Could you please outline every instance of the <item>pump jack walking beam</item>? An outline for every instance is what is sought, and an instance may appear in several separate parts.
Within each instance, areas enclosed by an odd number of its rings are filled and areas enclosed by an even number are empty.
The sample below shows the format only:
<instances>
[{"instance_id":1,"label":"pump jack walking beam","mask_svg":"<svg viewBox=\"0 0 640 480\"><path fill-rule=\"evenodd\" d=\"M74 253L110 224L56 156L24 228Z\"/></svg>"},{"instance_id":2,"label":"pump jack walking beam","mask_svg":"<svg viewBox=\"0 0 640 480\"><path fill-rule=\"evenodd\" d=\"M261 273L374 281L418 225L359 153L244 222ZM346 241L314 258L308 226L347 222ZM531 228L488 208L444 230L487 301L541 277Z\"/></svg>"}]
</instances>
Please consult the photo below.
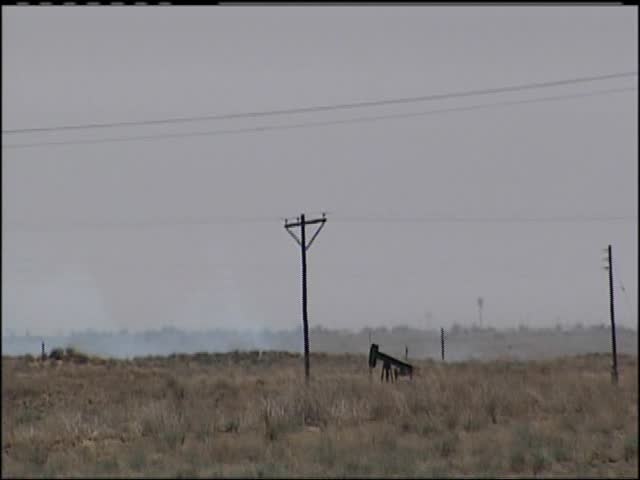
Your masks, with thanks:
<instances>
[{"instance_id":1,"label":"pump jack walking beam","mask_svg":"<svg viewBox=\"0 0 640 480\"><path fill-rule=\"evenodd\" d=\"M397 369L391 377L392 382L394 380L394 376L401 375L401 376L408 375L411 379L413 375L413 367L410 363L405 362L379 351L379 346L376 344L371 344L369 356L369 365L370 369L375 368L378 359L382 362L381 381L385 379L389 381L391 366L395 367Z\"/></svg>"}]
</instances>

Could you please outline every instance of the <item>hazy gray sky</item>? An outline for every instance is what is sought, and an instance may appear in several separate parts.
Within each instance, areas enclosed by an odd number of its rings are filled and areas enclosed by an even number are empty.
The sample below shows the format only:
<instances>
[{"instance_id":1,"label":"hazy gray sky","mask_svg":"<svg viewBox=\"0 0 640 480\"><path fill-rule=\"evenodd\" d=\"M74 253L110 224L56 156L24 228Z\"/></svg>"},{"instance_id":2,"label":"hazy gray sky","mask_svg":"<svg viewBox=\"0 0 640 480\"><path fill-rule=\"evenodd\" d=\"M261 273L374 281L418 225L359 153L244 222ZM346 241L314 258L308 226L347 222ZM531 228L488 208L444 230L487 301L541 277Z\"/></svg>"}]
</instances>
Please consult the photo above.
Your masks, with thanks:
<instances>
[{"instance_id":1,"label":"hazy gray sky","mask_svg":"<svg viewBox=\"0 0 640 480\"><path fill-rule=\"evenodd\" d=\"M351 110L177 124L3 134L2 191L2 331L53 333L83 328L136 330L171 325L190 329L222 326L288 328L300 325L300 252L279 217L328 211L328 222L309 252L309 309L311 325L354 328L370 325L446 326L477 321L477 297L483 296L485 324L503 326L608 322L608 288L602 249L613 244L616 276L627 291L616 290L619 322L636 325L638 274L638 197L637 76L519 92ZM3 130L211 115L401 98L637 71L637 7L458 7L424 6L402 7L2 7ZM10 144L226 130L433 110L622 88L635 90L585 97L361 123L154 140L9 148ZM355 222L348 219L416 217L470 218L621 217L637 218L596 222ZM219 223L221 217L265 220L238 224Z\"/></svg>"}]
</instances>

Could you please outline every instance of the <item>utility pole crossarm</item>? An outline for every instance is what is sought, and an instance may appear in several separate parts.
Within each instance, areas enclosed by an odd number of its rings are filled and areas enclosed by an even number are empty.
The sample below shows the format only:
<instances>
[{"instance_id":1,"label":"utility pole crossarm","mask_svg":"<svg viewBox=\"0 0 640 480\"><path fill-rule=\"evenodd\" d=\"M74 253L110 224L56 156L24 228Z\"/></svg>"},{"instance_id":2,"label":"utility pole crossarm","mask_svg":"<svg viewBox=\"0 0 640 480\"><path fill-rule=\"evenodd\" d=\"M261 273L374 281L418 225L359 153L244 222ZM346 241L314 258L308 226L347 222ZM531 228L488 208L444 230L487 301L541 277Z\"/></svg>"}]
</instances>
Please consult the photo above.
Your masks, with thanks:
<instances>
[{"instance_id":1,"label":"utility pole crossarm","mask_svg":"<svg viewBox=\"0 0 640 480\"><path fill-rule=\"evenodd\" d=\"M285 228L292 227L298 227L303 225L309 225L318 223L322 223L326 222L326 218L322 218L313 220L305 220L304 223L302 221L298 221L294 223L285 223Z\"/></svg>"}]
</instances>

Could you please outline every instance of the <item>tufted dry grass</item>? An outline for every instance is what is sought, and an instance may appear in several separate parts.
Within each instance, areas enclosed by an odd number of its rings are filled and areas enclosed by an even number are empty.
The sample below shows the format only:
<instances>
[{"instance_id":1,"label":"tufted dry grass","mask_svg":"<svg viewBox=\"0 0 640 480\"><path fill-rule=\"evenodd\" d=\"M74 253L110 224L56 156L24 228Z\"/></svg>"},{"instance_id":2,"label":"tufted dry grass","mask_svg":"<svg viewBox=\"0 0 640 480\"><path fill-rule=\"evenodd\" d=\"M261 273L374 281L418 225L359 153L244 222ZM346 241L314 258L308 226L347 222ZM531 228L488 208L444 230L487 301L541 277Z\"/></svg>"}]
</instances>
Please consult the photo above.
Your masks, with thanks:
<instances>
[{"instance_id":1,"label":"tufted dry grass","mask_svg":"<svg viewBox=\"0 0 640 480\"><path fill-rule=\"evenodd\" d=\"M388 477L499 476L590 477L635 477L638 470L638 357L620 357L620 385L611 385L607 355L590 355L535 362L508 361L443 363L428 360L414 362L419 371L411 382L403 377L397 384L380 384L378 368L370 379L365 357L354 355L311 355L312 381L305 386L301 356L276 352L238 352L226 354L175 355L126 361L90 358L86 361L2 357L2 477L195 477Z\"/></svg>"}]
</instances>

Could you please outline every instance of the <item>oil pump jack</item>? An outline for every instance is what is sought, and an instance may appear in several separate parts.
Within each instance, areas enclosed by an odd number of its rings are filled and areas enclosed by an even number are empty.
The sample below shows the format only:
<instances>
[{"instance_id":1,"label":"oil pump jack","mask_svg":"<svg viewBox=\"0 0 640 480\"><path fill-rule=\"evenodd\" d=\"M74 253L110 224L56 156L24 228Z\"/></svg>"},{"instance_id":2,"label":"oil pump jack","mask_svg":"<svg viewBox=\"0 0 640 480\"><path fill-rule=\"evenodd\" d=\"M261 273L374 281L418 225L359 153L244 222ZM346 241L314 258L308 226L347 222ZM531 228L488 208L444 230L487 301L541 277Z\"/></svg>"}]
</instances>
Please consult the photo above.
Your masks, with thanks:
<instances>
[{"instance_id":1,"label":"oil pump jack","mask_svg":"<svg viewBox=\"0 0 640 480\"><path fill-rule=\"evenodd\" d=\"M375 368L377 360L382 361L381 381L389 381L391 376L391 381L397 381L397 376L408 376L412 380L413 366L409 364L384 353L379 350L379 346L376 344L371 344L369 358L369 365L370 369ZM393 366L393 374L390 373Z\"/></svg>"}]
</instances>

